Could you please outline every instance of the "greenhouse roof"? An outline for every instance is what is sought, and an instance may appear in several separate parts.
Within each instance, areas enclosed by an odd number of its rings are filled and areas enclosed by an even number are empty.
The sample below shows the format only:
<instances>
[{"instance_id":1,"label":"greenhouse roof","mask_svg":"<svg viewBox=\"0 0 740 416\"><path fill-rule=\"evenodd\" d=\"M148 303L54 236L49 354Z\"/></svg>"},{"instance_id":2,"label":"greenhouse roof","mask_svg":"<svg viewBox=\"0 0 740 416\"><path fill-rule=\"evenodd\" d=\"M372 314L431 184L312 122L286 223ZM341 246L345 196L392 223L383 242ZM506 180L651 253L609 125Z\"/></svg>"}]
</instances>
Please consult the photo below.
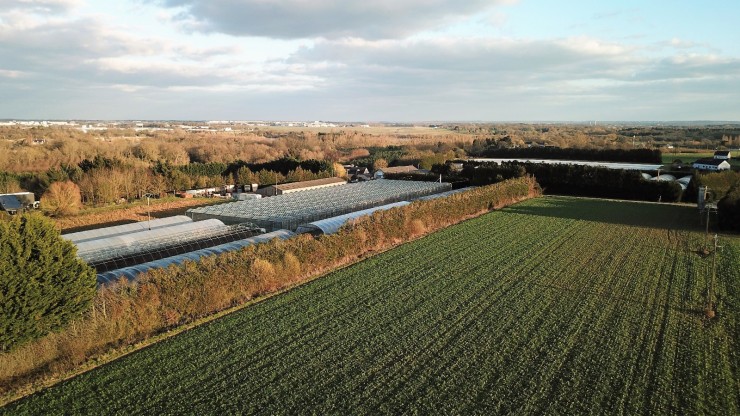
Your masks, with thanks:
<instances>
[{"instance_id":1,"label":"greenhouse roof","mask_svg":"<svg viewBox=\"0 0 740 416\"><path fill-rule=\"evenodd\" d=\"M363 216L369 215L377 211L383 210L387 210L392 208L404 206L410 204L406 200L394 203L380 206L367 209L346 214L300 225L297 229L296 233L316 233L331 234L336 233L345 223Z\"/></svg>"},{"instance_id":2,"label":"greenhouse roof","mask_svg":"<svg viewBox=\"0 0 740 416\"><path fill-rule=\"evenodd\" d=\"M429 200L447 197L452 195L471 190L476 189L476 187L464 187L466 188L461 188L444 192L437 194L425 196L415 199L418 200Z\"/></svg>"},{"instance_id":3,"label":"greenhouse roof","mask_svg":"<svg viewBox=\"0 0 740 416\"><path fill-rule=\"evenodd\" d=\"M77 244L79 257L89 263L97 263L138 253L155 250L170 245L180 244L184 241L192 241L210 237L227 232L230 228L214 218L206 221L191 222L150 230L85 241Z\"/></svg>"},{"instance_id":4,"label":"greenhouse roof","mask_svg":"<svg viewBox=\"0 0 740 416\"><path fill-rule=\"evenodd\" d=\"M375 180L332 187L315 189L255 200L250 200L190 209L187 213L194 219L217 218L227 223L251 222L268 230L285 229L295 230L299 225L377 206L416 198L449 190L452 186L447 183L389 180Z\"/></svg>"},{"instance_id":5,"label":"greenhouse roof","mask_svg":"<svg viewBox=\"0 0 740 416\"><path fill-rule=\"evenodd\" d=\"M77 232L73 233L63 234L63 238L74 243L79 243L87 241L132 233L152 229L156 229L191 222L193 220L183 215L175 216L132 223Z\"/></svg>"},{"instance_id":6,"label":"greenhouse roof","mask_svg":"<svg viewBox=\"0 0 740 416\"><path fill-rule=\"evenodd\" d=\"M274 232L231 242L212 247L190 252L153 261L133 266L98 274L97 279L98 284L103 284L115 281L120 277L124 277L130 280L134 280L138 275L152 269L160 268L164 268L174 264L181 264L188 260L195 261L203 257L236 250L251 245L266 242L275 238L286 239L296 235L288 230L279 230Z\"/></svg>"}]
</instances>

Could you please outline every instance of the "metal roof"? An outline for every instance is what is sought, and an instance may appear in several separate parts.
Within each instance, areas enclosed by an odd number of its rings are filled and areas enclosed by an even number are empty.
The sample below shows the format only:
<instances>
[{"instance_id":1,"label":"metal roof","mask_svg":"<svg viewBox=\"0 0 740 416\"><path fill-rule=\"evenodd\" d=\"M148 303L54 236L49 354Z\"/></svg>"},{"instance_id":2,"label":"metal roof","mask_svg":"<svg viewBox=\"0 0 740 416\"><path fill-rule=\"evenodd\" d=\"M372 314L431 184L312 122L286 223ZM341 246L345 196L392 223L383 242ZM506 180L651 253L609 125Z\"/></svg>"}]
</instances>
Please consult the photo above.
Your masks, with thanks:
<instances>
[{"instance_id":1,"label":"metal roof","mask_svg":"<svg viewBox=\"0 0 740 416\"><path fill-rule=\"evenodd\" d=\"M353 220L363 216L369 215L377 211L386 210L397 207L408 205L409 201L401 201L395 203L384 205L350 213L300 225L297 229L296 233L307 233L320 232L324 234L331 234L335 233L345 224L351 220Z\"/></svg>"},{"instance_id":2,"label":"metal roof","mask_svg":"<svg viewBox=\"0 0 740 416\"><path fill-rule=\"evenodd\" d=\"M18 210L22 208L21 204L17 197L12 195L0 195L0 205L4 211L9 211Z\"/></svg>"},{"instance_id":3,"label":"metal roof","mask_svg":"<svg viewBox=\"0 0 740 416\"><path fill-rule=\"evenodd\" d=\"M272 185L276 188L282 191L296 190L305 188L309 188L317 186L333 185L334 184L339 185L348 183L347 181L340 178L334 177L329 178L324 178L313 180L298 182L286 183L284 184Z\"/></svg>"},{"instance_id":4,"label":"metal roof","mask_svg":"<svg viewBox=\"0 0 740 416\"><path fill-rule=\"evenodd\" d=\"M405 166L388 167L377 169L377 171L381 171L385 174L404 173L416 171L418 170L415 166L411 165L407 165Z\"/></svg>"},{"instance_id":5,"label":"metal roof","mask_svg":"<svg viewBox=\"0 0 740 416\"><path fill-rule=\"evenodd\" d=\"M97 279L98 284L103 284L117 280L120 277L125 277L130 280L134 280L138 275L152 269L160 268L164 268L174 264L181 264L188 260L196 261L205 256L213 255L236 250L251 245L269 241L275 238L286 239L296 235L288 230L279 230L277 231L216 246L162 259L98 274Z\"/></svg>"}]
</instances>

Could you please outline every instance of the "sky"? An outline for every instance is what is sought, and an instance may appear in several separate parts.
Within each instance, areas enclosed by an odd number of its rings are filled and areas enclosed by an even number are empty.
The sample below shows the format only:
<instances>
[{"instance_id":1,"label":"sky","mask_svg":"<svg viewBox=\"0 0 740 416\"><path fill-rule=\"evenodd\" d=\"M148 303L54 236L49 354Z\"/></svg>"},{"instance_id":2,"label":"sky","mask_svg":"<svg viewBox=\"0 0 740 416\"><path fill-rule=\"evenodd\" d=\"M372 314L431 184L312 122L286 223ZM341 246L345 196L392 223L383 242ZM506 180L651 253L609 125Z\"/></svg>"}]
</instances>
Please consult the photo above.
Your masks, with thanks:
<instances>
[{"instance_id":1,"label":"sky","mask_svg":"<svg viewBox=\"0 0 740 416\"><path fill-rule=\"evenodd\" d=\"M459 121L648 121L740 120L740 2L736 0L689 1L637 0L604 1L586 0L137 0L0 0L0 119L205 120L301 120L386 122Z\"/></svg>"}]
</instances>

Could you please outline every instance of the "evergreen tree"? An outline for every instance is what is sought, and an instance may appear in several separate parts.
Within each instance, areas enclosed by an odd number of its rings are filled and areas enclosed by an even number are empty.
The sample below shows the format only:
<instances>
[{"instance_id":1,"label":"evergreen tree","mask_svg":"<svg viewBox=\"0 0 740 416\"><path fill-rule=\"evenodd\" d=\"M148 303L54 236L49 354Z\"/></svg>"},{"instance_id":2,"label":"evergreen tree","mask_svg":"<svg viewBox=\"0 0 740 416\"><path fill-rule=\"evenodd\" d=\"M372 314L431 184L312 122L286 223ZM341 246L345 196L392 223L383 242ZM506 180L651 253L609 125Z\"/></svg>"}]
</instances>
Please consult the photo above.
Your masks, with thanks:
<instances>
[{"instance_id":1,"label":"evergreen tree","mask_svg":"<svg viewBox=\"0 0 740 416\"><path fill-rule=\"evenodd\" d=\"M18 215L10 221L0 223L0 318L0 351L5 351L61 328L87 310L96 290L96 277L94 269L76 257L76 248L72 243L62 239L58 231L50 220L35 214Z\"/></svg>"}]
</instances>

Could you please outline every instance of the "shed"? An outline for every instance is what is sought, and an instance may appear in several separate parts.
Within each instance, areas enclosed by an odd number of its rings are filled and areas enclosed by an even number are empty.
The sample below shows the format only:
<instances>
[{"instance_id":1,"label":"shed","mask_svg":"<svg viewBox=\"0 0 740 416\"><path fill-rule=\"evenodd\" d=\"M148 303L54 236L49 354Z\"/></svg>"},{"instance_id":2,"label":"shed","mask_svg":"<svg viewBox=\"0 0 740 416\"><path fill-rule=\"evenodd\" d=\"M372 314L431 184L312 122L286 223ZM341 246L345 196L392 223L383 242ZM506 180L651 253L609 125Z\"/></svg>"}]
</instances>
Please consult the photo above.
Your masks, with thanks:
<instances>
[{"instance_id":1,"label":"shed","mask_svg":"<svg viewBox=\"0 0 740 416\"><path fill-rule=\"evenodd\" d=\"M12 195L0 195L0 206L2 210L12 215L16 214L18 210L20 210L23 208L21 203L16 196Z\"/></svg>"},{"instance_id":2,"label":"shed","mask_svg":"<svg viewBox=\"0 0 740 416\"><path fill-rule=\"evenodd\" d=\"M408 173L415 172L419 169L412 165L404 165L406 166L387 167L378 169L374 172L374 176L376 179L380 179L384 178L386 174L391 174Z\"/></svg>"},{"instance_id":3,"label":"shed","mask_svg":"<svg viewBox=\"0 0 740 416\"><path fill-rule=\"evenodd\" d=\"M348 182L340 178L333 177L331 178L325 178L307 181L287 183L284 184L272 185L257 190L258 193L264 196L269 196L282 195L307 190L324 188L342 185L346 184Z\"/></svg>"}]
</instances>

